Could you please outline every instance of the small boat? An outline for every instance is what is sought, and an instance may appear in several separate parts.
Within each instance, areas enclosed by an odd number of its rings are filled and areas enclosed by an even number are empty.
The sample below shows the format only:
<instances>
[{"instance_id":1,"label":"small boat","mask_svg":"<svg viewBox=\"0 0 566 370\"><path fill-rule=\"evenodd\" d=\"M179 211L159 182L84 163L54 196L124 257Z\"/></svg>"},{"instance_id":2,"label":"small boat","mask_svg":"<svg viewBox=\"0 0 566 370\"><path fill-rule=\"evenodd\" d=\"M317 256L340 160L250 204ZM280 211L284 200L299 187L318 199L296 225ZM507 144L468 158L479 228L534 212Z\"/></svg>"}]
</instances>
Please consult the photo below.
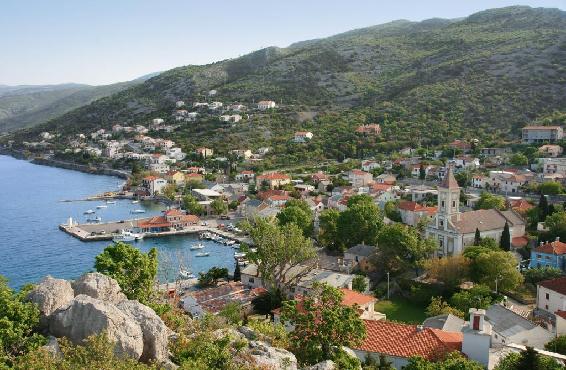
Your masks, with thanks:
<instances>
[{"instance_id":1,"label":"small boat","mask_svg":"<svg viewBox=\"0 0 566 370\"><path fill-rule=\"evenodd\" d=\"M108 200L107 199L106 204L116 204L116 201L112 201Z\"/></svg>"},{"instance_id":2,"label":"small boat","mask_svg":"<svg viewBox=\"0 0 566 370\"><path fill-rule=\"evenodd\" d=\"M190 250L197 250L205 248L205 247L202 243L198 243L193 245L190 247Z\"/></svg>"},{"instance_id":3,"label":"small boat","mask_svg":"<svg viewBox=\"0 0 566 370\"><path fill-rule=\"evenodd\" d=\"M210 253L206 252L200 252L195 255L197 257L206 257L210 255Z\"/></svg>"},{"instance_id":4,"label":"small boat","mask_svg":"<svg viewBox=\"0 0 566 370\"><path fill-rule=\"evenodd\" d=\"M139 203L139 200L132 200L132 202L130 203L135 204Z\"/></svg>"},{"instance_id":5,"label":"small boat","mask_svg":"<svg viewBox=\"0 0 566 370\"><path fill-rule=\"evenodd\" d=\"M179 277L186 279L194 279L196 276L194 274L189 271L182 269L180 269L179 272Z\"/></svg>"},{"instance_id":6,"label":"small boat","mask_svg":"<svg viewBox=\"0 0 566 370\"><path fill-rule=\"evenodd\" d=\"M246 255L246 253L242 252L235 252L234 255L235 258L239 258L247 256Z\"/></svg>"},{"instance_id":7,"label":"small boat","mask_svg":"<svg viewBox=\"0 0 566 370\"><path fill-rule=\"evenodd\" d=\"M233 243L232 248L236 249L240 249L240 244L238 243L235 244L234 245Z\"/></svg>"},{"instance_id":8,"label":"small boat","mask_svg":"<svg viewBox=\"0 0 566 370\"><path fill-rule=\"evenodd\" d=\"M211 233L209 232L204 232L199 235L200 240L201 239L210 239L211 237Z\"/></svg>"},{"instance_id":9,"label":"small boat","mask_svg":"<svg viewBox=\"0 0 566 370\"><path fill-rule=\"evenodd\" d=\"M102 217L96 217L94 218L87 218L87 223L100 223L102 219L100 218Z\"/></svg>"},{"instance_id":10,"label":"small boat","mask_svg":"<svg viewBox=\"0 0 566 370\"><path fill-rule=\"evenodd\" d=\"M225 243L226 245L231 246L235 245L237 243L233 240L227 240Z\"/></svg>"},{"instance_id":11,"label":"small boat","mask_svg":"<svg viewBox=\"0 0 566 370\"><path fill-rule=\"evenodd\" d=\"M99 205L95 207L98 209L106 208L109 206L105 205Z\"/></svg>"},{"instance_id":12,"label":"small boat","mask_svg":"<svg viewBox=\"0 0 566 370\"><path fill-rule=\"evenodd\" d=\"M136 210L131 210L130 213L135 214L145 213L146 211L142 209L134 209Z\"/></svg>"},{"instance_id":13,"label":"small boat","mask_svg":"<svg viewBox=\"0 0 566 370\"><path fill-rule=\"evenodd\" d=\"M94 210L90 209L86 211L82 214L88 215L96 213L95 212Z\"/></svg>"},{"instance_id":14,"label":"small boat","mask_svg":"<svg viewBox=\"0 0 566 370\"><path fill-rule=\"evenodd\" d=\"M123 230L118 234L114 235L113 239L111 239L115 242L125 242L134 241L136 240L136 236L132 233L129 231Z\"/></svg>"}]
</instances>

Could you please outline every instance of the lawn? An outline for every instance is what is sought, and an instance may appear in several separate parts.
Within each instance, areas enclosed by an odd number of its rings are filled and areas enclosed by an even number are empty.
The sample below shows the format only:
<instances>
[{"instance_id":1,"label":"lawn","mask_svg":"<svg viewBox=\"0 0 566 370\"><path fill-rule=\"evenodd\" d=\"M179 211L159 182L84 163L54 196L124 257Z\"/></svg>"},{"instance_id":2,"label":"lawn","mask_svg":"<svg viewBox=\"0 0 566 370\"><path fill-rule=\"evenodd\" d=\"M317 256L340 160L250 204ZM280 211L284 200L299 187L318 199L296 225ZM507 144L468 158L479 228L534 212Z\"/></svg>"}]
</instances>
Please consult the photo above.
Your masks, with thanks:
<instances>
[{"instance_id":1,"label":"lawn","mask_svg":"<svg viewBox=\"0 0 566 370\"><path fill-rule=\"evenodd\" d=\"M426 318L425 310L426 308L405 299L396 297L389 300L382 300L376 303L374 310L386 314L386 318L389 320L415 324L421 324Z\"/></svg>"}]
</instances>

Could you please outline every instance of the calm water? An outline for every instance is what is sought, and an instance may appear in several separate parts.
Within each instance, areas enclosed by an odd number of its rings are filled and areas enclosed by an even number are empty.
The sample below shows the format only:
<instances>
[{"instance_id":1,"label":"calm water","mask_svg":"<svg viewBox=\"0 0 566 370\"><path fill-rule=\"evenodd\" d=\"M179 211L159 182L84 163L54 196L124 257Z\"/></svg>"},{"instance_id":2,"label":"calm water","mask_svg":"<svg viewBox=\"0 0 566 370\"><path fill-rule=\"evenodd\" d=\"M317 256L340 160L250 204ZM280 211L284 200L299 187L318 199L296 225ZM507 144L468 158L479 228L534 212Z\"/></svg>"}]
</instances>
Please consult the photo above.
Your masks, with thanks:
<instances>
[{"instance_id":1,"label":"calm water","mask_svg":"<svg viewBox=\"0 0 566 370\"><path fill-rule=\"evenodd\" d=\"M121 220L132 217L130 210L142 208L146 210L144 216L157 215L164 209L163 205L152 203L133 204L125 199L114 204L109 204L106 209L95 209L101 202L60 202L69 199L81 199L87 196L118 189L124 183L122 179L106 176L92 175L68 170L42 166L0 155L0 176L2 187L0 194L0 274L8 278L11 286L17 288L28 282L36 282L48 274L60 278L74 278L85 272L93 270L94 259L110 242L82 242L59 230L57 225L67 222L69 216L82 222L87 219L82 213L90 208L96 211L103 221ZM196 273L207 270L213 266L221 266L233 269L234 264L232 248L207 241L202 242L207 246L204 250L210 253L209 257L194 258L195 251L190 251L189 247L196 242L195 236L179 236L174 237L149 239L133 243L139 249L146 251L155 246L160 253L160 280L173 280L176 276L180 261L188 269Z\"/></svg>"}]
</instances>

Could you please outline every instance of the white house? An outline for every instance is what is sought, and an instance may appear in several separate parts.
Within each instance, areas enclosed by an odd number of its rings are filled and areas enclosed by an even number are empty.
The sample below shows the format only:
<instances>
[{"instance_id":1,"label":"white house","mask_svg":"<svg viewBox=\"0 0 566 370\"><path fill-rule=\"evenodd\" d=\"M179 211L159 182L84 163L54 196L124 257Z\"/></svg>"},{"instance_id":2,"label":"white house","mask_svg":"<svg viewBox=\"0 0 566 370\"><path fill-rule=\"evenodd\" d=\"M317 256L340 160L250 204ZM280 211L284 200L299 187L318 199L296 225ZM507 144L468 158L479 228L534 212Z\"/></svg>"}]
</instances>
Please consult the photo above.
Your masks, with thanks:
<instances>
[{"instance_id":1,"label":"white house","mask_svg":"<svg viewBox=\"0 0 566 370\"><path fill-rule=\"evenodd\" d=\"M154 195L162 192L162 190L167 184L167 180L163 178L161 178L154 176L147 176L142 180L142 184L146 189L148 191L150 195Z\"/></svg>"},{"instance_id":2,"label":"white house","mask_svg":"<svg viewBox=\"0 0 566 370\"><path fill-rule=\"evenodd\" d=\"M293 141L297 143L304 143L312 139L313 137L313 133L309 131L298 131L296 132L295 132Z\"/></svg>"},{"instance_id":3,"label":"white house","mask_svg":"<svg viewBox=\"0 0 566 370\"><path fill-rule=\"evenodd\" d=\"M211 103L210 103L208 107L211 110L216 110L222 108L223 104L224 103L216 101Z\"/></svg>"},{"instance_id":4,"label":"white house","mask_svg":"<svg viewBox=\"0 0 566 370\"><path fill-rule=\"evenodd\" d=\"M558 311L566 311L566 277L562 277L554 279L542 281L537 284L537 294L536 301L537 309L545 311L553 315Z\"/></svg>"},{"instance_id":5,"label":"white house","mask_svg":"<svg viewBox=\"0 0 566 370\"><path fill-rule=\"evenodd\" d=\"M367 160L362 162L362 170L367 172L371 172L373 170L381 167L380 163L378 161L372 160Z\"/></svg>"},{"instance_id":6,"label":"white house","mask_svg":"<svg viewBox=\"0 0 566 370\"><path fill-rule=\"evenodd\" d=\"M177 101L176 103L176 107L179 108L183 107L185 104L185 102L183 101Z\"/></svg>"},{"instance_id":7,"label":"white house","mask_svg":"<svg viewBox=\"0 0 566 370\"><path fill-rule=\"evenodd\" d=\"M522 129L522 139L523 143L536 143L551 142L555 142L563 138L563 131L562 127L558 126L527 126Z\"/></svg>"},{"instance_id":8,"label":"white house","mask_svg":"<svg viewBox=\"0 0 566 370\"><path fill-rule=\"evenodd\" d=\"M160 118L156 118L152 120L152 124L155 125L159 125L164 123L164 119Z\"/></svg>"},{"instance_id":9,"label":"white house","mask_svg":"<svg viewBox=\"0 0 566 370\"><path fill-rule=\"evenodd\" d=\"M258 101L257 108L260 110L264 110L271 109L276 107L276 103L275 102L270 100L266 101L267 100L263 100L259 102Z\"/></svg>"},{"instance_id":10,"label":"white house","mask_svg":"<svg viewBox=\"0 0 566 370\"><path fill-rule=\"evenodd\" d=\"M566 158L542 158L543 174L557 174L566 175Z\"/></svg>"},{"instance_id":11,"label":"white house","mask_svg":"<svg viewBox=\"0 0 566 370\"><path fill-rule=\"evenodd\" d=\"M355 169L352 170L348 172L348 179L350 183L351 183L353 187L360 187L367 186L373 183L373 175L370 173L361 170Z\"/></svg>"}]
</instances>

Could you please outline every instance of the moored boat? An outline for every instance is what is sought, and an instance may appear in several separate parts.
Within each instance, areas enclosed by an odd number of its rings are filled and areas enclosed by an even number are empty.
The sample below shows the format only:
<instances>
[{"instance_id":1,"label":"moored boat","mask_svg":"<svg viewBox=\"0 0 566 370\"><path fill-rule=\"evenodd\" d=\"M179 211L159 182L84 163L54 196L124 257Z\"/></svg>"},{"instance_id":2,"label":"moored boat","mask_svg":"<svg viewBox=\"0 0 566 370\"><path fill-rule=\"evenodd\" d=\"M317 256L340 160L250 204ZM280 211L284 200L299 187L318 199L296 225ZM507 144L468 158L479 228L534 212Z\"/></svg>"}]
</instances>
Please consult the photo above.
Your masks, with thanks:
<instances>
[{"instance_id":1,"label":"moored boat","mask_svg":"<svg viewBox=\"0 0 566 370\"><path fill-rule=\"evenodd\" d=\"M96 213L95 212L94 210L90 209L86 211L82 214L88 215Z\"/></svg>"},{"instance_id":2,"label":"moored boat","mask_svg":"<svg viewBox=\"0 0 566 370\"><path fill-rule=\"evenodd\" d=\"M145 210L141 209L134 209L136 210L131 210L130 213L135 214L145 213Z\"/></svg>"},{"instance_id":3,"label":"moored boat","mask_svg":"<svg viewBox=\"0 0 566 370\"><path fill-rule=\"evenodd\" d=\"M107 205L97 205L96 208L98 209L107 208Z\"/></svg>"},{"instance_id":4,"label":"moored boat","mask_svg":"<svg viewBox=\"0 0 566 370\"><path fill-rule=\"evenodd\" d=\"M190 247L190 250L199 250L204 248L205 247L202 243L198 243L193 245Z\"/></svg>"},{"instance_id":5,"label":"moored boat","mask_svg":"<svg viewBox=\"0 0 566 370\"><path fill-rule=\"evenodd\" d=\"M210 253L206 252L200 252L195 255L197 257L206 257L210 255Z\"/></svg>"}]
</instances>

